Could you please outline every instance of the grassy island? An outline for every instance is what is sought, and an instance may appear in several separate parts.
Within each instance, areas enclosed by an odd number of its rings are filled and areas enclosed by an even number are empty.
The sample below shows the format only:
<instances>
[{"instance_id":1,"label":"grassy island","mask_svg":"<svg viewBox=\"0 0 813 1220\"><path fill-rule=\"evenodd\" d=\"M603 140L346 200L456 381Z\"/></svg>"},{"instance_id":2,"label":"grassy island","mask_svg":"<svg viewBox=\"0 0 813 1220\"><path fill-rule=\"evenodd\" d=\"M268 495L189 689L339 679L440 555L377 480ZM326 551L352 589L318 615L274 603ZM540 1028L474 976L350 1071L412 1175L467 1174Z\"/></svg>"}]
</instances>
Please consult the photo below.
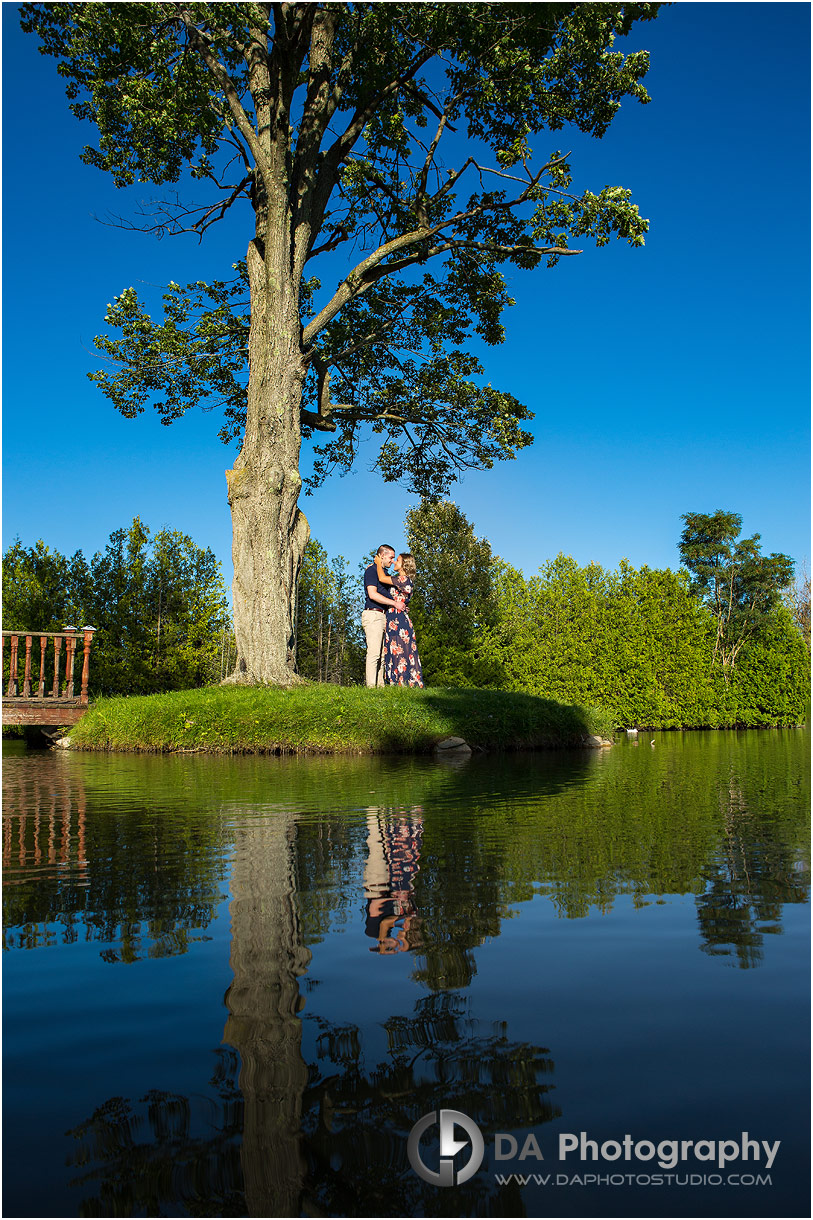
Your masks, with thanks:
<instances>
[{"instance_id":1,"label":"grassy island","mask_svg":"<svg viewBox=\"0 0 813 1220\"><path fill-rule=\"evenodd\" d=\"M429 753L444 737L460 736L474 749L493 751L540 748L565 748L583 745L588 735L611 736L612 716L599 710L566 705L524 694L463 688L376 689L309 683L289 688L221 686L156 695L110 698L97 701L70 734L71 748L90 750L235 753Z\"/></svg>"}]
</instances>

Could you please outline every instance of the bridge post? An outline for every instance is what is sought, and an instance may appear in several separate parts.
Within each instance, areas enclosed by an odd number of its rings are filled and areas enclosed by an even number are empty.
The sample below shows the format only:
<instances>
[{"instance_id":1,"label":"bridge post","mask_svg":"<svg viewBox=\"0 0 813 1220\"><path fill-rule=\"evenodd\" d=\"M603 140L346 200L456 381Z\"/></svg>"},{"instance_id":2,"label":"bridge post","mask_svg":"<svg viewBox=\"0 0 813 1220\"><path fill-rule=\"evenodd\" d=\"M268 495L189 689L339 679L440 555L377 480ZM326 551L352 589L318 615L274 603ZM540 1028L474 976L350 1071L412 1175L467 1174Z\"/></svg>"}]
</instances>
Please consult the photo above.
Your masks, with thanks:
<instances>
[{"instance_id":1,"label":"bridge post","mask_svg":"<svg viewBox=\"0 0 813 1220\"><path fill-rule=\"evenodd\" d=\"M30 695L32 636L26 635L26 650L23 689L23 697L27 699Z\"/></svg>"},{"instance_id":2,"label":"bridge post","mask_svg":"<svg viewBox=\"0 0 813 1220\"><path fill-rule=\"evenodd\" d=\"M45 698L45 675L46 671L45 664L45 654L47 643L47 635L40 635L41 654L40 667L40 674L38 692L38 698Z\"/></svg>"},{"instance_id":3,"label":"bridge post","mask_svg":"<svg viewBox=\"0 0 813 1220\"><path fill-rule=\"evenodd\" d=\"M60 658L62 639L58 634L54 636L54 676L52 694L54 698L59 698L59 680Z\"/></svg>"},{"instance_id":4,"label":"bridge post","mask_svg":"<svg viewBox=\"0 0 813 1220\"><path fill-rule=\"evenodd\" d=\"M66 686L65 695L69 698L73 698L74 694L74 666L76 643L76 635L70 633L75 633L76 629L72 626L64 627L66 643L66 657L65 682Z\"/></svg>"},{"instance_id":5,"label":"bridge post","mask_svg":"<svg viewBox=\"0 0 813 1220\"><path fill-rule=\"evenodd\" d=\"M9 698L17 694L17 669L18 637L16 634L12 634L11 643L9 680L7 692Z\"/></svg>"},{"instance_id":6,"label":"bridge post","mask_svg":"<svg viewBox=\"0 0 813 1220\"><path fill-rule=\"evenodd\" d=\"M82 704L88 704L89 662L90 648L95 628L91 627L83 627L84 639L84 653L81 684L81 693L80 700Z\"/></svg>"}]
</instances>

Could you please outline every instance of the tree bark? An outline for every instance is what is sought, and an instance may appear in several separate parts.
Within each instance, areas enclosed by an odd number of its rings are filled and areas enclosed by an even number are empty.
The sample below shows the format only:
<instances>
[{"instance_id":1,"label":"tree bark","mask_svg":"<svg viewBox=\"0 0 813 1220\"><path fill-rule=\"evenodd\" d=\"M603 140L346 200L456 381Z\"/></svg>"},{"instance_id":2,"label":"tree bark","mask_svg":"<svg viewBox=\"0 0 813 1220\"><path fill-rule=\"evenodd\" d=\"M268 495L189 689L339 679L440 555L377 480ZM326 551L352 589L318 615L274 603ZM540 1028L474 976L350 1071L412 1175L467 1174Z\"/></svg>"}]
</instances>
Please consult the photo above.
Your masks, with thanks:
<instances>
[{"instance_id":1,"label":"tree bark","mask_svg":"<svg viewBox=\"0 0 813 1220\"><path fill-rule=\"evenodd\" d=\"M267 247L258 239L249 246L247 260L251 299L251 318L246 432L241 452L226 476L233 523L233 607L238 663L228 682L290 684L296 681L295 638L295 603L298 578L309 535L309 524L297 505L302 481L298 470L301 441L300 410L306 369L301 350L297 292L279 241Z\"/></svg>"}]
</instances>

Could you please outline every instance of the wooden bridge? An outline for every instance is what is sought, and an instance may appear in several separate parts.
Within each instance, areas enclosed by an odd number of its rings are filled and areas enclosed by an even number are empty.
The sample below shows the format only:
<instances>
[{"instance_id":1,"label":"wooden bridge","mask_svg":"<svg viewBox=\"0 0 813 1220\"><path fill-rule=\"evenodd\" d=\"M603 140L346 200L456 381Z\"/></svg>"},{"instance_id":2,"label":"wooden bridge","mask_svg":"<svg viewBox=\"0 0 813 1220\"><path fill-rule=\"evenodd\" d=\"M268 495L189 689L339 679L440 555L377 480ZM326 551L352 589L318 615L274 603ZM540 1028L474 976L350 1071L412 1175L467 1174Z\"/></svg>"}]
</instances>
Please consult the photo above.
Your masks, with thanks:
<instances>
[{"instance_id":1,"label":"wooden bridge","mask_svg":"<svg viewBox=\"0 0 813 1220\"><path fill-rule=\"evenodd\" d=\"M2 724L7 725L21 725L66 727L74 725L87 712L90 650L95 628L91 627L76 628L68 627L57 633L14 631L3 631L0 655L3 688L2 707ZM77 661L81 655L82 661L78 692L76 678ZM24 658L22 683L19 677L22 648L20 642L24 642ZM8 662L6 666L6 641L11 641Z\"/></svg>"}]
</instances>

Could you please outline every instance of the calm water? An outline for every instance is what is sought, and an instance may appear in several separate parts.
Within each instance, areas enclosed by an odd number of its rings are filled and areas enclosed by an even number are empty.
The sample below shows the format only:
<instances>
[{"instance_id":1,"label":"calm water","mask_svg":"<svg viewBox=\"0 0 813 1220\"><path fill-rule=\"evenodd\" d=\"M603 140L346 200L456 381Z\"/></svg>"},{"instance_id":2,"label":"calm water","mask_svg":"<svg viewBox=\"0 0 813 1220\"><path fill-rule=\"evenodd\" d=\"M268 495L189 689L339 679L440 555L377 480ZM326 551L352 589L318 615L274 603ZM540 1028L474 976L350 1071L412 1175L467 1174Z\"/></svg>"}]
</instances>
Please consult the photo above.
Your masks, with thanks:
<instances>
[{"instance_id":1,"label":"calm water","mask_svg":"<svg viewBox=\"0 0 813 1220\"><path fill-rule=\"evenodd\" d=\"M807 1216L809 1055L809 735L799 731L663 734L601 752L477 759L456 768L423 760L302 760L105 756L3 749L5 1216L193 1215L310 1216ZM407 1136L420 1117L444 1108L462 1112L478 1125L485 1141L482 1165L467 1182L446 1188L423 1182L407 1160ZM630 1160L560 1159L559 1137L583 1133L597 1146L629 1136ZM739 1141L747 1131L762 1158L718 1167L719 1141ZM656 1164L671 1140L714 1141L694 1148L671 1171ZM428 1169L439 1169L438 1128L431 1122L419 1150ZM770 1176L770 1184L733 1185L732 1173ZM467 1165L473 1145L462 1142L453 1167ZM509 1134L531 1155L511 1161ZM762 1145L781 1141L769 1172Z\"/></svg>"}]
</instances>

